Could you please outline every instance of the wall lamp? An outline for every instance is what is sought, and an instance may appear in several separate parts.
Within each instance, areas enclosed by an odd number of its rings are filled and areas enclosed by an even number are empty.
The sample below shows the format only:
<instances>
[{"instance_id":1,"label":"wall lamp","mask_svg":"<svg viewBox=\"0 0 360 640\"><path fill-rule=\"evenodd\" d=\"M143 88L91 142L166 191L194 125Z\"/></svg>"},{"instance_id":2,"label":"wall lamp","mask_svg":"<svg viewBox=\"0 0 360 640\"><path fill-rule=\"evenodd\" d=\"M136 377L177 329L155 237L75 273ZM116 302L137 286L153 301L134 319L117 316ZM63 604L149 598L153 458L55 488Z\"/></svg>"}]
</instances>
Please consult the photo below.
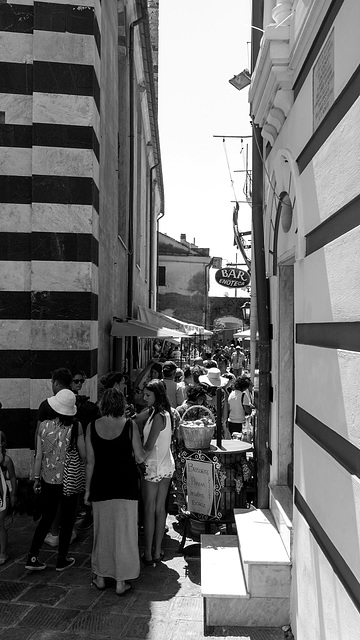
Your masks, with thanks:
<instances>
[{"instance_id":1,"label":"wall lamp","mask_svg":"<svg viewBox=\"0 0 360 640\"><path fill-rule=\"evenodd\" d=\"M244 69L243 71L229 80L229 83L233 85L236 89L240 90L247 86L251 83L251 75L249 70L248 69Z\"/></svg>"}]
</instances>

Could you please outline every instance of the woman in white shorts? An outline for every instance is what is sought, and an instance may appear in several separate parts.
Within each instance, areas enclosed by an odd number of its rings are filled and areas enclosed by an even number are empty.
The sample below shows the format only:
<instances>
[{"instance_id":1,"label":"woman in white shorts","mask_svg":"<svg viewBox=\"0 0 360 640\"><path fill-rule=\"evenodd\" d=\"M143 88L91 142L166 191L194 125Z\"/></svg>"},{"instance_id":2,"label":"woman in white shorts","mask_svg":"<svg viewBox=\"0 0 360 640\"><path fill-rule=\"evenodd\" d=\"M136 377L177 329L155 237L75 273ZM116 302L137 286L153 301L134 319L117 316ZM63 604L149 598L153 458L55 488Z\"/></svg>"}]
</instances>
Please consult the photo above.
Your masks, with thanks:
<instances>
[{"instance_id":1,"label":"woman in white shorts","mask_svg":"<svg viewBox=\"0 0 360 640\"><path fill-rule=\"evenodd\" d=\"M141 483L144 514L144 534L145 548L142 560L147 565L160 563L165 555L161 547L164 534L166 517L166 498L175 468L174 460L171 450L172 425L173 421L170 405L166 392L166 388L163 381L154 379L147 384L144 389L144 399L147 409L140 414L136 422L140 423L146 419L143 431L143 447L147 455L145 461L145 468Z\"/></svg>"}]
</instances>

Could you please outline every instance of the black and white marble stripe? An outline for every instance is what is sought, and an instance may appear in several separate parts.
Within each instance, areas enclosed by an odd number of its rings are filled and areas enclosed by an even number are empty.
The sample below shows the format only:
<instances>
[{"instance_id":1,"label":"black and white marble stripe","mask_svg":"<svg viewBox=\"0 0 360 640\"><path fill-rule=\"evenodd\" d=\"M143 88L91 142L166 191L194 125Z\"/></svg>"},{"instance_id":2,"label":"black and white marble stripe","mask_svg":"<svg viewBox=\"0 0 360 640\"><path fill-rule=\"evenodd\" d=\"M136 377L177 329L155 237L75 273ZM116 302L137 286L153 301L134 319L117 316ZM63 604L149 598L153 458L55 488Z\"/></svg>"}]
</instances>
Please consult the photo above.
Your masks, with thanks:
<instances>
[{"instance_id":1,"label":"black and white marble stripe","mask_svg":"<svg viewBox=\"0 0 360 640\"><path fill-rule=\"evenodd\" d=\"M83 368L89 376L88 389L95 393L97 384L98 314L98 255L99 201L101 4L99 0L56 1L15 0L0 5L0 142L2 161L0 171L0 317L2 325L0 369L3 397L2 419L11 448L19 449L29 447L29 425L40 402L51 394L50 378L52 370L60 366Z\"/></svg>"}]
</instances>

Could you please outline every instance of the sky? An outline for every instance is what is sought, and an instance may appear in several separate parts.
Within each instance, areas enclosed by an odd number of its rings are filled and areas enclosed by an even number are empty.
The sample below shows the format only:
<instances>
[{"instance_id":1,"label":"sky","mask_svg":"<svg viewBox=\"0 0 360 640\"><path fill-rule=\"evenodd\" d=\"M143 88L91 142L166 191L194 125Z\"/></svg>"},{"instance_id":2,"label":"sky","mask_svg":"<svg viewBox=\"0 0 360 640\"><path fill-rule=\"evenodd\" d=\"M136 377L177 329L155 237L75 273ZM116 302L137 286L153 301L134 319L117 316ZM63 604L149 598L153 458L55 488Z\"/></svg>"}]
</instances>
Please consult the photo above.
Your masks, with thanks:
<instances>
[{"instance_id":1,"label":"sky","mask_svg":"<svg viewBox=\"0 0 360 640\"><path fill-rule=\"evenodd\" d=\"M239 91L229 84L229 79L250 66L251 0L160 0L159 31L159 123L161 152L165 197L165 214L160 223L160 231L178 240L181 234L186 234L186 239L200 247L208 247L212 256L223 257L223 265L243 261L233 242L232 214L235 200L245 200L243 193L244 173L237 172L246 166L246 145L251 160L251 140L226 137L251 135L247 87ZM239 229L248 232L251 228L251 211L248 204L240 204ZM210 295L235 295L234 291L217 285L214 280L215 269L211 269L211 282ZM239 289L237 295L243 295Z\"/></svg>"}]
</instances>

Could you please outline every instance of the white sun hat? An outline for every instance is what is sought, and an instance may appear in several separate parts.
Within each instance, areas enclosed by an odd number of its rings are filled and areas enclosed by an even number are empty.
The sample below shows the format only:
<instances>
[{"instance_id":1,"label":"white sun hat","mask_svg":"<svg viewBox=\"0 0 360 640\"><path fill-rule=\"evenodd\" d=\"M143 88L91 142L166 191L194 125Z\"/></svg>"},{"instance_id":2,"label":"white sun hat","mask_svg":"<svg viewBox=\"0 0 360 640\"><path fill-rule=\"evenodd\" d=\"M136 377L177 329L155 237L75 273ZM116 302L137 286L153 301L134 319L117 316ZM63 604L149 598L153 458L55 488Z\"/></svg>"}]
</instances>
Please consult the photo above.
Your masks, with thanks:
<instances>
[{"instance_id":1,"label":"white sun hat","mask_svg":"<svg viewBox=\"0 0 360 640\"><path fill-rule=\"evenodd\" d=\"M75 415L77 411L76 402L76 397L74 393L68 389L61 389L58 393L51 397L47 399L49 404L53 410L62 415L71 416Z\"/></svg>"},{"instance_id":2,"label":"white sun hat","mask_svg":"<svg viewBox=\"0 0 360 640\"><path fill-rule=\"evenodd\" d=\"M229 383L229 379L228 379L220 375L220 369L214 367L207 370L207 374L199 376L199 383L217 387L224 387Z\"/></svg>"}]
</instances>

